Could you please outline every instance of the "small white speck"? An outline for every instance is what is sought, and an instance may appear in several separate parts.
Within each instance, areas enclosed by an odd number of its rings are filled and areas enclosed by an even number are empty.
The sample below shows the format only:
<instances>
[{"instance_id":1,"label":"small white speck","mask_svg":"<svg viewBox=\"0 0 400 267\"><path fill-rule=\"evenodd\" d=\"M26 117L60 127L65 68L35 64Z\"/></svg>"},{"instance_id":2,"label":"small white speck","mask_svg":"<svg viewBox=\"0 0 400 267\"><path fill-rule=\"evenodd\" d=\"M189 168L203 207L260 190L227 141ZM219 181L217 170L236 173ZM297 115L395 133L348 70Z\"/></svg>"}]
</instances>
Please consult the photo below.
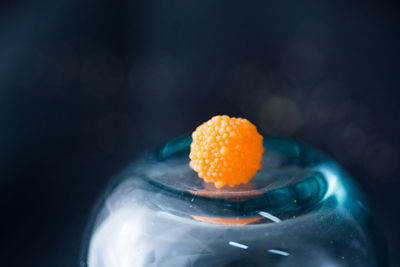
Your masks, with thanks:
<instances>
[{"instance_id":1,"label":"small white speck","mask_svg":"<svg viewBox=\"0 0 400 267\"><path fill-rule=\"evenodd\" d=\"M261 210L258 214L272 221L277 223L280 222L281 222L281 220L275 216L274 216L271 214L267 212L262 211Z\"/></svg>"},{"instance_id":2,"label":"small white speck","mask_svg":"<svg viewBox=\"0 0 400 267\"><path fill-rule=\"evenodd\" d=\"M343 261L345 257L343 256L341 258Z\"/></svg>"},{"instance_id":3,"label":"small white speck","mask_svg":"<svg viewBox=\"0 0 400 267\"><path fill-rule=\"evenodd\" d=\"M291 254L289 253L284 251L273 249L269 249L268 252L275 254L277 254L283 256L288 256Z\"/></svg>"},{"instance_id":4,"label":"small white speck","mask_svg":"<svg viewBox=\"0 0 400 267\"><path fill-rule=\"evenodd\" d=\"M231 241L230 240L229 245L240 248L245 249L249 248L247 247L249 246L235 242Z\"/></svg>"}]
</instances>

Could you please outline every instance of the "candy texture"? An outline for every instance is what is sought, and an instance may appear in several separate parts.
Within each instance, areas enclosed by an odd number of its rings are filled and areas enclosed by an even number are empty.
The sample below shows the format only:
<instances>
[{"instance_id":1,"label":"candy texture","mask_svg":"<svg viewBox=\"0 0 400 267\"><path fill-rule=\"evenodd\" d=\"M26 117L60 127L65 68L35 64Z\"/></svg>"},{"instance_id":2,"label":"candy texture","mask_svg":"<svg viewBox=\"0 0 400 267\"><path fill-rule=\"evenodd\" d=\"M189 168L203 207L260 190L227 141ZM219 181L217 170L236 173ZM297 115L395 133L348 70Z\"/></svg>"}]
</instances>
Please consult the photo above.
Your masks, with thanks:
<instances>
[{"instance_id":1,"label":"candy texture","mask_svg":"<svg viewBox=\"0 0 400 267\"><path fill-rule=\"evenodd\" d=\"M216 188L220 188L226 185L233 186L247 183L262 166L261 161L264 150L262 142L263 138L258 132L255 126L246 119L229 117L225 115L221 116L215 116L201 125L193 132L192 137L191 151L189 156L191 160L190 167L197 172L199 177L203 178L207 182L213 182Z\"/></svg>"}]
</instances>

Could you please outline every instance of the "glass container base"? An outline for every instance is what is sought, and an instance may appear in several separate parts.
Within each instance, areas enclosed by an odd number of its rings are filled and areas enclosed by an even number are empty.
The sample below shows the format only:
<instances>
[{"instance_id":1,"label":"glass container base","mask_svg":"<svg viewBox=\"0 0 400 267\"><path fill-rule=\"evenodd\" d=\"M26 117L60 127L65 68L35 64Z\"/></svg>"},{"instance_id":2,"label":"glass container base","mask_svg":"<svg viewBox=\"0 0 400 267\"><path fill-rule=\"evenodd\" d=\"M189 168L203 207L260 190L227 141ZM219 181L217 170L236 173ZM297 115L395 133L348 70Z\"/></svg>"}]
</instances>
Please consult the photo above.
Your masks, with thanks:
<instances>
[{"instance_id":1,"label":"glass container base","mask_svg":"<svg viewBox=\"0 0 400 267\"><path fill-rule=\"evenodd\" d=\"M109 187L100 202L89 228L83 251L82 266L95 267L174 266L355 266L386 266L385 248L375 225L371 211L365 198L348 176L335 162L321 153L289 139L264 138L265 154L262 162L263 167L248 184L234 187L227 186L218 189L198 178L196 173L190 169L188 156L191 142L190 137L182 137L172 141L128 167Z\"/></svg>"}]
</instances>

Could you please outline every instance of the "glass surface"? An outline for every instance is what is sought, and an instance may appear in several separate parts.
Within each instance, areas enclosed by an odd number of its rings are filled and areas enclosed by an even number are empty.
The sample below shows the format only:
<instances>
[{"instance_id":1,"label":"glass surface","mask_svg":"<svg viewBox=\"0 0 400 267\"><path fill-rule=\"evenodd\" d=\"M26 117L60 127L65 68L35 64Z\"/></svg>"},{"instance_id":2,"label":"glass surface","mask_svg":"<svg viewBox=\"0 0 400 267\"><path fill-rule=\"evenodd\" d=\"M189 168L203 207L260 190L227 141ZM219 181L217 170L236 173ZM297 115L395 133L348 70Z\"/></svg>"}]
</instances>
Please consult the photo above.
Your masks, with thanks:
<instances>
[{"instance_id":1,"label":"glass surface","mask_svg":"<svg viewBox=\"0 0 400 267\"><path fill-rule=\"evenodd\" d=\"M189 166L190 137L183 137L171 141L156 151L133 163L110 185L99 204L89 228L81 265L92 267L173 266L368 266L386 266L385 250L376 229L367 201L341 168L333 161L324 155L289 139L264 138L265 151L262 163L263 167L248 184L234 187L226 186L217 190L213 184L204 183Z\"/></svg>"}]
</instances>

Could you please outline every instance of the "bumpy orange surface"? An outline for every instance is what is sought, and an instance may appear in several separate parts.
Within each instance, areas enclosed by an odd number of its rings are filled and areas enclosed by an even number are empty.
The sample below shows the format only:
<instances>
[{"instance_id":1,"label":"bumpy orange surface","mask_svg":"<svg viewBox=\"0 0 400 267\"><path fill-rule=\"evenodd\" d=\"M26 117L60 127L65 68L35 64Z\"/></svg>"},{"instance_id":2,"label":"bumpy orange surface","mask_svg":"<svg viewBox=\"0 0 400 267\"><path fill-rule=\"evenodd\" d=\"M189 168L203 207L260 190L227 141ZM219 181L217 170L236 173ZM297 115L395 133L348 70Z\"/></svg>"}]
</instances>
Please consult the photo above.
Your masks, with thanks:
<instances>
[{"instance_id":1,"label":"bumpy orange surface","mask_svg":"<svg viewBox=\"0 0 400 267\"><path fill-rule=\"evenodd\" d=\"M197 172L199 177L203 178L207 182L213 182L216 187L220 188L226 185L233 186L247 183L261 167L261 161L264 150L262 143L263 138L258 132L255 126L246 119L229 117L224 115L222 116L215 116L201 125L193 132L190 156L190 167Z\"/></svg>"}]
</instances>

